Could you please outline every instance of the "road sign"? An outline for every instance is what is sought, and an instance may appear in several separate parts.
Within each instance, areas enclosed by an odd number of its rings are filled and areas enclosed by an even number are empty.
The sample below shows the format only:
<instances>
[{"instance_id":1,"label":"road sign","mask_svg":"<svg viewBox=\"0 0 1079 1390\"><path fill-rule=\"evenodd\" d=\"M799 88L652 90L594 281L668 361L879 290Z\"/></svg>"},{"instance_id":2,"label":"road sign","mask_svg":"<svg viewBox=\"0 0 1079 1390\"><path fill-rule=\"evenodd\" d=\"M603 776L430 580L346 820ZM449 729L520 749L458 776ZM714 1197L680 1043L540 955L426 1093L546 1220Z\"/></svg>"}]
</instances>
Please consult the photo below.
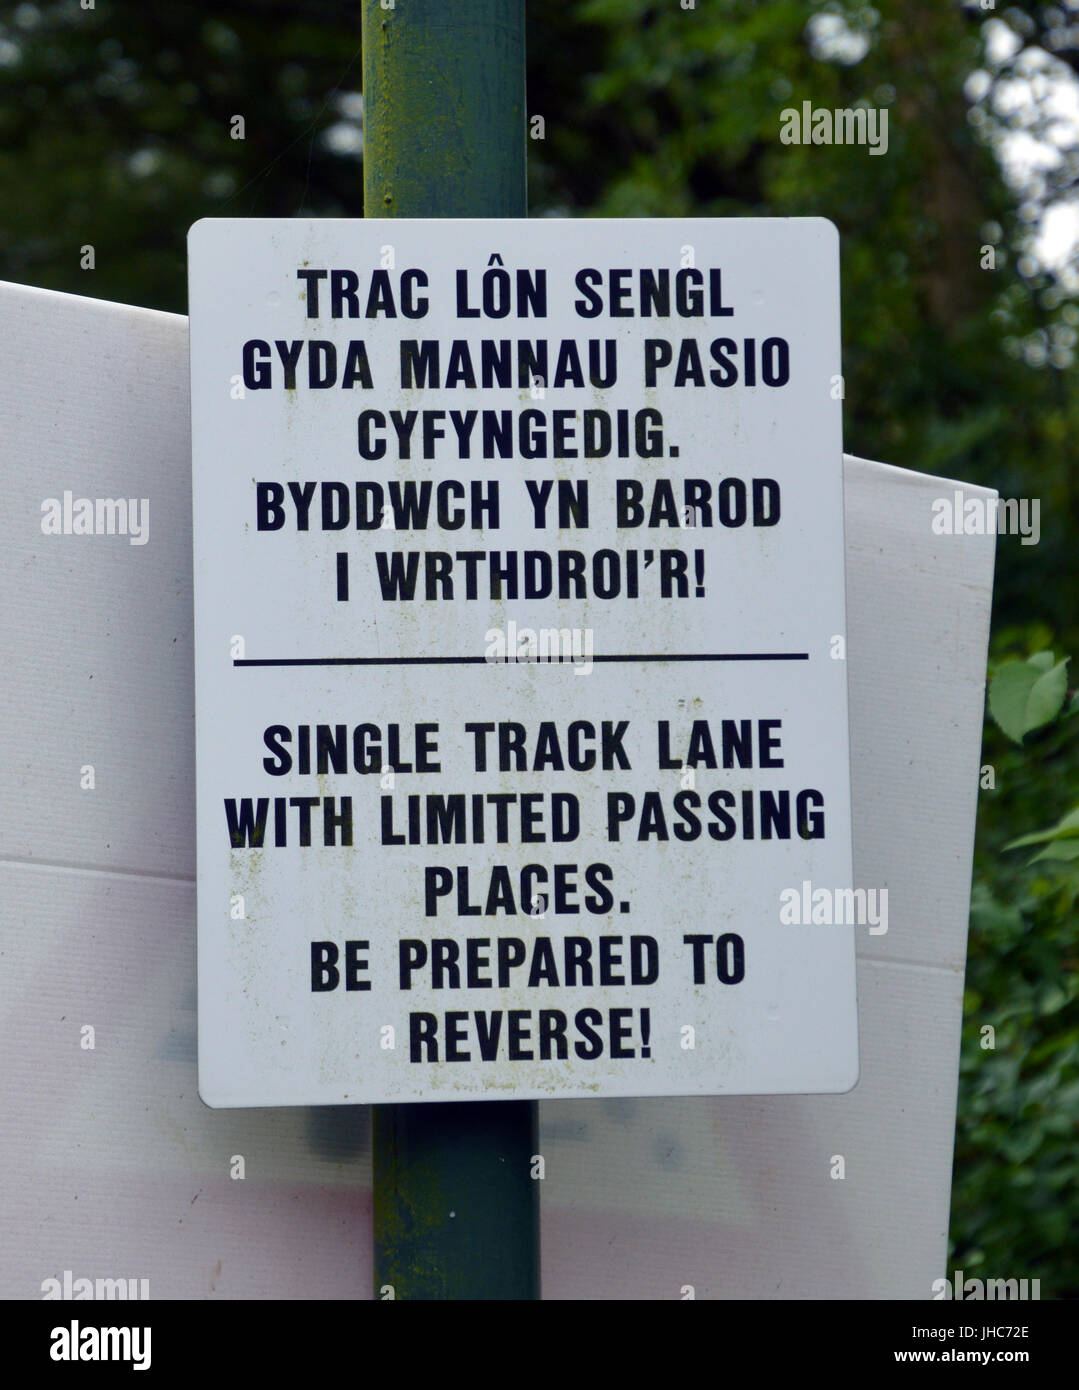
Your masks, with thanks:
<instances>
[{"instance_id":1,"label":"road sign","mask_svg":"<svg viewBox=\"0 0 1079 1390\"><path fill-rule=\"evenodd\" d=\"M212 1105L844 1091L857 1080L854 934L883 916L852 890L844 603L838 241L826 220L203 220L190 233L196 636L200 1093Z\"/></svg>"}]
</instances>

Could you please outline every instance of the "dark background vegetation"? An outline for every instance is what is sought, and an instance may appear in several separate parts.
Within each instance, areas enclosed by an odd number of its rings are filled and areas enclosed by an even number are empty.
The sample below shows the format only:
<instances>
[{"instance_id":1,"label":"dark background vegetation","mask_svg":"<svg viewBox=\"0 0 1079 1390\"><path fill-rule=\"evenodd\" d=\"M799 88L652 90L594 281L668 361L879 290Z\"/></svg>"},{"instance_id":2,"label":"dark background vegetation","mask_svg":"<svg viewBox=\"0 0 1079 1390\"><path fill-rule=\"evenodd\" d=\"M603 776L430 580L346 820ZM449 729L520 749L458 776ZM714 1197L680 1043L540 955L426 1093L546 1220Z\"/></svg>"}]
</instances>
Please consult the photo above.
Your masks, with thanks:
<instances>
[{"instance_id":1,"label":"dark background vegetation","mask_svg":"<svg viewBox=\"0 0 1079 1390\"><path fill-rule=\"evenodd\" d=\"M1072 190L1079 166L1075 129L1055 123L1036 70L1046 56L1079 71L1079 0L982 5L982 0L701 0L689 11L673 0L529 0L529 113L545 117L545 139L529 142L532 216L827 215L842 236L846 449L855 454L1041 499L1042 539L1037 548L999 539L991 666L1040 651L1079 652L1075 598L1079 568L1079 394L1073 362L1079 316L1071 273L1040 269L1031 242L1046 204ZM362 214L360 5L319 0L222 0L208 4L101 0L92 11L62 0L5 8L0 29L0 277L59 290L185 312L185 229L199 217ZM1016 744L987 722L983 762L995 767L995 788L981 791L952 1213L952 1264L971 1274L1041 1278L1043 1297L1079 1297L1079 1155L1079 945L1074 906L1079 877L1071 854L1028 866L1029 851L1004 850L1009 839L1048 826L1075 803L1076 723L1069 715ZM879 158L858 147L782 146L779 111L804 100L829 108L862 103L890 110L889 149ZM1002 135L1024 129L1056 148L1055 164L1005 177L998 152ZM1012 30L1016 51L996 61L987 45L991 24ZM80 246L95 246L96 269L80 270ZM245 116L245 140L228 136L233 115ZM980 1046L984 1025L996 1028L995 1049Z\"/></svg>"}]
</instances>

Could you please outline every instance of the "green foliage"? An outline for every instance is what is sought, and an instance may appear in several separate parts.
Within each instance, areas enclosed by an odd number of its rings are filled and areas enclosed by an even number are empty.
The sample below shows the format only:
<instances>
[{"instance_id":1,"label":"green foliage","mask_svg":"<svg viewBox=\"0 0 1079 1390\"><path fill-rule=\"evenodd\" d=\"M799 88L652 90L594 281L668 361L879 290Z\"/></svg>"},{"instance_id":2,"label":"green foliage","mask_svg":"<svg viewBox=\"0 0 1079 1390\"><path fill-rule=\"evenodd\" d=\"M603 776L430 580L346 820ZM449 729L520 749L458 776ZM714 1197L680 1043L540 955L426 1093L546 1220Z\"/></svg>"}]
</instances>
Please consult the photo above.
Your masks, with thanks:
<instances>
[{"instance_id":1,"label":"green foliage","mask_svg":"<svg viewBox=\"0 0 1079 1390\"><path fill-rule=\"evenodd\" d=\"M994 768L995 788L981 791L965 999L952 1225L953 1265L968 1271L1041 1278L1043 1297L1079 1297L1079 1250L1070 1236L1079 1226L1079 937L1074 909L1079 889L1079 807L1073 806L1079 732L1074 698L1065 709L1063 688L1051 695L1059 714L1016 715L1024 703L1003 698L1003 719L990 696L990 709L1001 728L986 724L983 760ZM1045 649L1024 660L1015 659L1016 648L1045 648L1052 636L1043 627L1004 629L998 636L989 687L1007 690L1017 670L1025 673L1017 688L1030 692L1045 675L1067 666ZM984 1047L982 1029L995 1029L994 1048ZM1046 847L1032 858L1016 852L1036 844Z\"/></svg>"},{"instance_id":2,"label":"green foliage","mask_svg":"<svg viewBox=\"0 0 1079 1390\"><path fill-rule=\"evenodd\" d=\"M353 125L340 109L342 95L360 93L360 6L341 6L326 0L232 0L212 8L186 0L151 6L140 0L108 0L89 11L62 1L5 7L0 21L0 185L5 191L0 219L0 272L4 277L68 292L186 312L186 229L201 216L342 215L360 211L362 176L358 160L327 140L332 127ZM95 247L94 271L80 269L80 247ZM245 119L245 139L231 139L232 116Z\"/></svg>"},{"instance_id":3,"label":"green foliage","mask_svg":"<svg viewBox=\"0 0 1079 1390\"><path fill-rule=\"evenodd\" d=\"M1030 860L1031 864L1045 860L1058 860L1069 861L1079 856L1079 807L1060 818L1056 825L1045 831L1021 836L1003 847L1008 850L1035 844L1045 844L1046 848Z\"/></svg>"},{"instance_id":4,"label":"green foliage","mask_svg":"<svg viewBox=\"0 0 1079 1390\"><path fill-rule=\"evenodd\" d=\"M1015 742L1022 743L1025 734L1051 721L1062 707L1066 694L1066 678L1067 658L1055 663L1051 652L1040 652L1022 662L1016 661L1007 663L998 669L989 684L989 709L998 726Z\"/></svg>"}]
</instances>

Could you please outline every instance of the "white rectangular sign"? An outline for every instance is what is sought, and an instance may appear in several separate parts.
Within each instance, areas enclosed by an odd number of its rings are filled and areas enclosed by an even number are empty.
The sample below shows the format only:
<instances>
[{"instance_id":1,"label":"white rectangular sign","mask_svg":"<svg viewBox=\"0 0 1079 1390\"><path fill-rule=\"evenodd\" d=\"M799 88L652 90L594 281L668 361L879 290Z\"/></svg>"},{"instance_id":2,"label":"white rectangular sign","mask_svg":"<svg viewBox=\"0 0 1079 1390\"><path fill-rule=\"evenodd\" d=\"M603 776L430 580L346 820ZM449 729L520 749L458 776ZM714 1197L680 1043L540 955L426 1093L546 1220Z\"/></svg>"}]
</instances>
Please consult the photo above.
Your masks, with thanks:
<instances>
[{"instance_id":1,"label":"white rectangular sign","mask_svg":"<svg viewBox=\"0 0 1079 1390\"><path fill-rule=\"evenodd\" d=\"M189 232L195 564L200 1094L213 1106L584 1096L840 1092L856 1083L857 1061L844 597L838 240L827 220L204 220Z\"/></svg>"}]
</instances>

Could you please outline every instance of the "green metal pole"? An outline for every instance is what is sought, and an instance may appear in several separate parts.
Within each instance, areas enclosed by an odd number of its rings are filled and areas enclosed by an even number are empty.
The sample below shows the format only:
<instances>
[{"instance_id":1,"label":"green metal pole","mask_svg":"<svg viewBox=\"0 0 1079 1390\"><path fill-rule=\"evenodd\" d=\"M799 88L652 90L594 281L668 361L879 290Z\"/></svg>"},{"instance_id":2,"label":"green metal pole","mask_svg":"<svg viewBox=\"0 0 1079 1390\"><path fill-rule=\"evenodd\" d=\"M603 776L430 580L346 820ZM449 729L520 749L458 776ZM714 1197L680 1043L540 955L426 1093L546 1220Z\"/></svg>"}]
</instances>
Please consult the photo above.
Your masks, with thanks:
<instances>
[{"instance_id":1,"label":"green metal pole","mask_svg":"<svg viewBox=\"0 0 1079 1390\"><path fill-rule=\"evenodd\" d=\"M522 217L526 216L525 47L524 0L399 0L389 9L379 0L363 0L364 179L365 217Z\"/></svg>"},{"instance_id":2,"label":"green metal pole","mask_svg":"<svg viewBox=\"0 0 1079 1390\"><path fill-rule=\"evenodd\" d=\"M366 217L522 217L526 215L525 0L397 0L385 9L381 0L363 0L364 175ZM537 1138L537 1106L531 1102L484 1102L377 1106L373 1113L373 1164L375 1298L422 1299L533 1299L539 1296L538 1183L530 1176Z\"/></svg>"}]
</instances>

